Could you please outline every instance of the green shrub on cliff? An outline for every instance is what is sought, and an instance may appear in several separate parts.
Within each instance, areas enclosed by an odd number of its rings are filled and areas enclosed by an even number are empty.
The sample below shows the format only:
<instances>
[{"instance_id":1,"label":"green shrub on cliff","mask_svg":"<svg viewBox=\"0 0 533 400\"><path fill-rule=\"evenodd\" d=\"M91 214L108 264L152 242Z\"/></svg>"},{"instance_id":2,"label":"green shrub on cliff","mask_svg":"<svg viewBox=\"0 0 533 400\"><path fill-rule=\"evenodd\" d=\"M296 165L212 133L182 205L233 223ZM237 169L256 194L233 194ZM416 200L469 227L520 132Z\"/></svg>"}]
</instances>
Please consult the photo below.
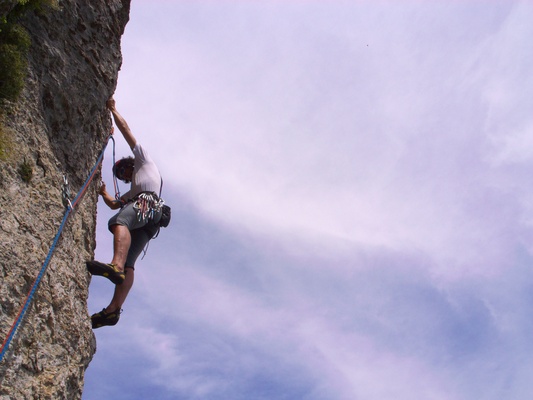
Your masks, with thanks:
<instances>
[{"instance_id":1,"label":"green shrub on cliff","mask_svg":"<svg viewBox=\"0 0 533 400\"><path fill-rule=\"evenodd\" d=\"M31 163L29 162L24 158L24 162L20 163L18 171L22 180L26 183L30 182L33 176L33 168Z\"/></svg>"},{"instance_id":2,"label":"green shrub on cliff","mask_svg":"<svg viewBox=\"0 0 533 400\"><path fill-rule=\"evenodd\" d=\"M44 9L49 7L58 8L58 0L19 0L17 5L6 15L0 17L0 104L3 100L16 101L23 88L27 70L27 55L31 42L30 36L25 28L19 23L19 19L29 11L43 12Z\"/></svg>"},{"instance_id":3,"label":"green shrub on cliff","mask_svg":"<svg viewBox=\"0 0 533 400\"><path fill-rule=\"evenodd\" d=\"M3 122L0 117L0 161L6 161L8 158L12 149L13 144L11 139L8 133L4 127Z\"/></svg>"},{"instance_id":4,"label":"green shrub on cliff","mask_svg":"<svg viewBox=\"0 0 533 400\"><path fill-rule=\"evenodd\" d=\"M31 42L28 32L20 24L11 24L7 22L1 25L2 29L0 33L0 100L8 100L12 101L16 100L24 85L27 67L27 54Z\"/></svg>"}]
</instances>

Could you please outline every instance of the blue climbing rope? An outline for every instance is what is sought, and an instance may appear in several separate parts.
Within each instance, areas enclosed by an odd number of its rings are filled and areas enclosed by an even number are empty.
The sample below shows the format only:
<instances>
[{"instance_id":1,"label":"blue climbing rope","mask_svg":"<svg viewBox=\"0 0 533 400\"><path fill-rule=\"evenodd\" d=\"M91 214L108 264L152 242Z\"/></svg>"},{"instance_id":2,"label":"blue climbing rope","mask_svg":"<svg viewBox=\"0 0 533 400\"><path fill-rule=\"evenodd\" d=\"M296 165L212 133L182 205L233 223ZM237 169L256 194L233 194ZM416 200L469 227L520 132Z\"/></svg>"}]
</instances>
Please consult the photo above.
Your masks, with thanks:
<instances>
[{"instance_id":1,"label":"blue climbing rope","mask_svg":"<svg viewBox=\"0 0 533 400\"><path fill-rule=\"evenodd\" d=\"M82 198L95 175L97 170L101 163L108 143L110 139L114 140L111 133L107 139L103 147L97 160L88 177L75 197L72 201L68 200L66 204L66 210L58 230L55 236L47 256L20 310L9 332L0 349L0 362L2 361L17 330L21 323L39 285L44 275L69 216L78 203Z\"/></svg>"}]
</instances>

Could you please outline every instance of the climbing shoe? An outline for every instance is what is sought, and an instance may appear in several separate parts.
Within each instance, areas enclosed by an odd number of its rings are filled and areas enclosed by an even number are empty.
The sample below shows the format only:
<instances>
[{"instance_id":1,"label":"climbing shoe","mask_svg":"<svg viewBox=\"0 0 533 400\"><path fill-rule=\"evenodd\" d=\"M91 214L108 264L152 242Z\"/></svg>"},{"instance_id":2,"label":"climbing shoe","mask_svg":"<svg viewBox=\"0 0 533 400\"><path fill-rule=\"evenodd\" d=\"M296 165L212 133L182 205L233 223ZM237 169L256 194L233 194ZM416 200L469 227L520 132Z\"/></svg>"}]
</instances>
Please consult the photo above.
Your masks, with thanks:
<instances>
[{"instance_id":1,"label":"climbing shoe","mask_svg":"<svg viewBox=\"0 0 533 400\"><path fill-rule=\"evenodd\" d=\"M125 273L119 270L115 265L111 264L106 264L96 261L87 261L86 263L88 271L93 275L103 276L107 278L112 282L117 285L122 284L125 279Z\"/></svg>"},{"instance_id":2,"label":"climbing shoe","mask_svg":"<svg viewBox=\"0 0 533 400\"><path fill-rule=\"evenodd\" d=\"M113 326L117 324L119 320L122 310L118 309L110 313L106 313L105 308L100 312L96 313L91 316L92 328L94 329L99 328L105 326Z\"/></svg>"}]
</instances>

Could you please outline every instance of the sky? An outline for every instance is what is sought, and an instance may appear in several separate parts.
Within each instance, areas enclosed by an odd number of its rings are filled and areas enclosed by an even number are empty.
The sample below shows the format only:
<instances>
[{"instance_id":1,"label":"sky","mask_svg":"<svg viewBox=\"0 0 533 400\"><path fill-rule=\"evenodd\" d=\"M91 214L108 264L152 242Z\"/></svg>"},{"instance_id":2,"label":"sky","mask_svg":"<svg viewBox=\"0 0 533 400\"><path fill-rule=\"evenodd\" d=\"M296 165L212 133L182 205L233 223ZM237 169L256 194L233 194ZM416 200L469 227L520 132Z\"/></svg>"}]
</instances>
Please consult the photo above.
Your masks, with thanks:
<instances>
[{"instance_id":1,"label":"sky","mask_svg":"<svg viewBox=\"0 0 533 400\"><path fill-rule=\"evenodd\" d=\"M136 280L118 325L95 330L98 349L86 373L83 399L267 400L525 400L533 397L533 191L531 180L533 165L533 1L281 0L158 1L134 0L122 43L123 63L115 96L118 109L157 164L164 178L163 197L172 208L172 222L150 245L145 258L136 264ZM99 202L96 259L111 260L111 237L106 225L113 212ZM91 315L108 304L114 286L98 276L92 280L88 303ZM118 155L129 155L125 142L117 135ZM103 168L110 170L111 158L108 151Z\"/></svg>"}]
</instances>

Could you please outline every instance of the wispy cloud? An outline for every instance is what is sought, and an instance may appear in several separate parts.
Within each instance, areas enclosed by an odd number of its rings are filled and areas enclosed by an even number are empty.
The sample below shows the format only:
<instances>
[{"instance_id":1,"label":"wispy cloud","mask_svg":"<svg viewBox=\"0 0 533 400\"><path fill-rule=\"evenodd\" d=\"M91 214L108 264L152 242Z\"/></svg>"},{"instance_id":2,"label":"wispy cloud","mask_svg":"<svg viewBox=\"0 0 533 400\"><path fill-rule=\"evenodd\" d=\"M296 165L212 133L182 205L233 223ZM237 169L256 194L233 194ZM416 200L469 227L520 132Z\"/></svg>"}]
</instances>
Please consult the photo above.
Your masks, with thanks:
<instances>
[{"instance_id":1,"label":"wispy cloud","mask_svg":"<svg viewBox=\"0 0 533 400\"><path fill-rule=\"evenodd\" d=\"M533 194L529 184L532 155L532 55L527 49L533 8L530 2L267 2L189 2L133 3L132 18L124 39L124 63L116 97L119 108L159 164L165 178L164 194L174 213L172 225L151 244L147 258L139 264L136 283L119 326L97 334L102 351L97 353L84 398L95 398L95 375L109 372L103 361L123 366L125 377L122 398L139 398L138 394L151 389L154 398L253 399L474 399L527 398L532 363L523 355L530 351ZM108 290L95 282L90 307ZM103 230L98 242L111 239Z\"/></svg>"}]
</instances>

